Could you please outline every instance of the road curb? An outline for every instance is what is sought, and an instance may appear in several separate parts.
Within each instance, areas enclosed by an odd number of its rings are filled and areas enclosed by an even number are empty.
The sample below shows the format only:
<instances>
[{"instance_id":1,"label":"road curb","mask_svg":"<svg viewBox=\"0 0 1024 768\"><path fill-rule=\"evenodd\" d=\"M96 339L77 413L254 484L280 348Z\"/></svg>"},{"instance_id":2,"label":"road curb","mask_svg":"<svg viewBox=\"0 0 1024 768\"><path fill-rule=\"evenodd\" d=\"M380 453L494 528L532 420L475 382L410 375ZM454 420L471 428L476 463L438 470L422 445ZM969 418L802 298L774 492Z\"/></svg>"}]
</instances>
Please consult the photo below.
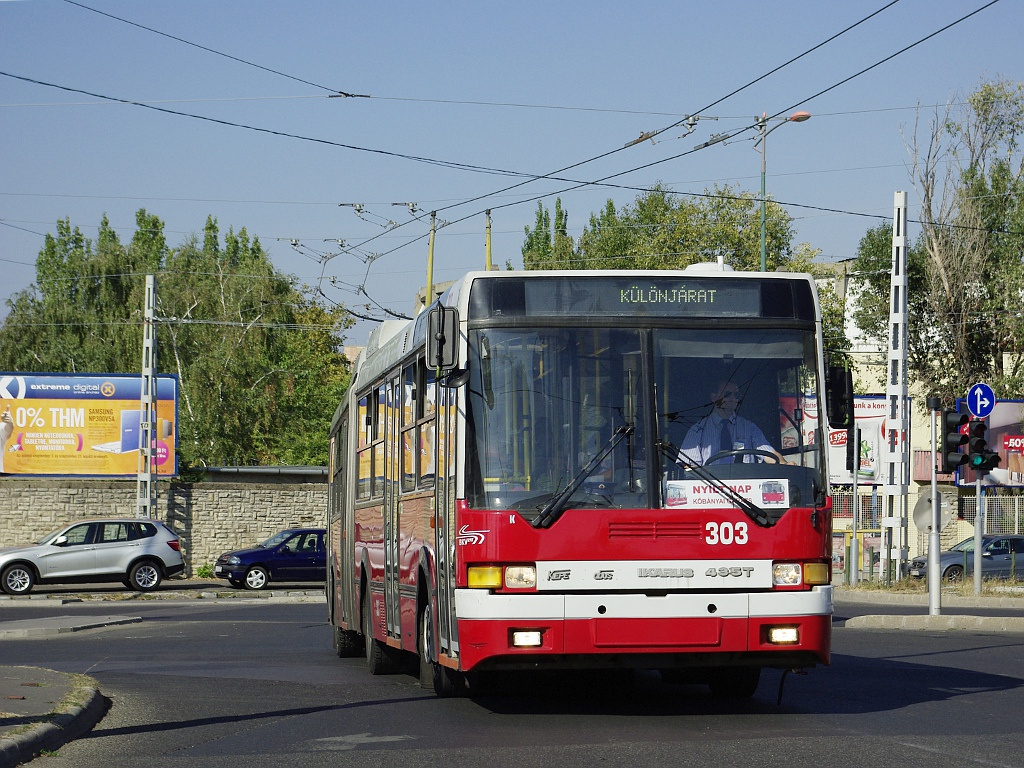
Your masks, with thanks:
<instances>
[{"instance_id":1,"label":"road curb","mask_svg":"<svg viewBox=\"0 0 1024 768\"><path fill-rule=\"evenodd\" d=\"M1015 632L1024 633L1024 617L992 617L961 615L916 616L904 615L863 615L847 619L842 626L849 628L862 628L908 630L931 630L935 631L958 630L990 632Z\"/></svg>"},{"instance_id":2,"label":"road curb","mask_svg":"<svg viewBox=\"0 0 1024 768\"><path fill-rule=\"evenodd\" d=\"M54 751L91 730L104 716L109 706L109 702L96 687L90 686L83 690L85 704L74 704L58 710L51 717L49 721L40 723L21 733L8 737L0 738L0 768L12 768L33 759L45 751Z\"/></svg>"},{"instance_id":3,"label":"road curb","mask_svg":"<svg viewBox=\"0 0 1024 768\"><path fill-rule=\"evenodd\" d=\"M89 618L80 618L67 616L44 619L32 619L21 621L5 622L5 628L0 631L0 640L9 639L25 639L37 637L47 637L86 630L119 625L138 623L142 621L142 616L125 617L115 616L109 616Z\"/></svg>"}]
</instances>

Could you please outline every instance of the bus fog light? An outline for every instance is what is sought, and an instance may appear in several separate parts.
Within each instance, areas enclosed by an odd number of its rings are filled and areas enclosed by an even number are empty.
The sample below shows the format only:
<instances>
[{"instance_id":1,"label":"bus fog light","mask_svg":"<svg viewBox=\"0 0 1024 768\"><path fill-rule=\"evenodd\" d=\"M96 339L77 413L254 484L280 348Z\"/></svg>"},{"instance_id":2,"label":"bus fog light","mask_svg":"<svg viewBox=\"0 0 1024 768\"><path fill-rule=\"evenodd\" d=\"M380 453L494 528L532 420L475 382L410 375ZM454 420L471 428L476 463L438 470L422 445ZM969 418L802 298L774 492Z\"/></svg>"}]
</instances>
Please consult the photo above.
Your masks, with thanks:
<instances>
[{"instance_id":1,"label":"bus fog light","mask_svg":"<svg viewBox=\"0 0 1024 768\"><path fill-rule=\"evenodd\" d=\"M775 563L773 566L773 584L776 586L799 586L802 582L802 568L800 563Z\"/></svg>"},{"instance_id":2,"label":"bus fog light","mask_svg":"<svg viewBox=\"0 0 1024 768\"><path fill-rule=\"evenodd\" d=\"M789 626L768 627L767 639L769 643L779 645L792 645L799 643L799 632L797 627Z\"/></svg>"},{"instance_id":3,"label":"bus fog light","mask_svg":"<svg viewBox=\"0 0 1024 768\"><path fill-rule=\"evenodd\" d=\"M504 583L506 588L515 589L521 589L532 588L536 586L536 570L535 566L530 565L528 566L508 566L505 570Z\"/></svg>"},{"instance_id":4,"label":"bus fog light","mask_svg":"<svg viewBox=\"0 0 1024 768\"><path fill-rule=\"evenodd\" d=\"M540 647L542 643L542 633L538 630L512 630L512 647Z\"/></svg>"}]
</instances>

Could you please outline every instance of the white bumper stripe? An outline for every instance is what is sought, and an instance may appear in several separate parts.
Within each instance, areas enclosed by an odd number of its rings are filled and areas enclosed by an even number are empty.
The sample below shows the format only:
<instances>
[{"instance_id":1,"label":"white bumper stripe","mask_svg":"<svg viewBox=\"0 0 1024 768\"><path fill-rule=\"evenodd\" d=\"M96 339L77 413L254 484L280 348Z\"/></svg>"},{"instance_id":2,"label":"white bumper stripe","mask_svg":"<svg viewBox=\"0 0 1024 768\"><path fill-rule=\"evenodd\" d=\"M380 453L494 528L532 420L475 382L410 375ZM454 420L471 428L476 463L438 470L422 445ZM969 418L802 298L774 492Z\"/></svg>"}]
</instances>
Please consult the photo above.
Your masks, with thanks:
<instances>
[{"instance_id":1,"label":"white bumper stripe","mask_svg":"<svg viewBox=\"0 0 1024 768\"><path fill-rule=\"evenodd\" d=\"M772 587L772 560L655 560L633 561L539 561L537 563L537 591L591 591L632 590L766 589Z\"/></svg>"},{"instance_id":2,"label":"white bumper stripe","mask_svg":"<svg viewBox=\"0 0 1024 768\"><path fill-rule=\"evenodd\" d=\"M492 594L486 590L460 589L455 592L456 613L459 619L521 621L559 621L567 619L628 618L699 618L710 617L727 618L805 616L832 615L832 586L814 587L810 592L781 592L742 594L671 594L657 597L638 594L555 594L533 593L512 595Z\"/></svg>"}]
</instances>

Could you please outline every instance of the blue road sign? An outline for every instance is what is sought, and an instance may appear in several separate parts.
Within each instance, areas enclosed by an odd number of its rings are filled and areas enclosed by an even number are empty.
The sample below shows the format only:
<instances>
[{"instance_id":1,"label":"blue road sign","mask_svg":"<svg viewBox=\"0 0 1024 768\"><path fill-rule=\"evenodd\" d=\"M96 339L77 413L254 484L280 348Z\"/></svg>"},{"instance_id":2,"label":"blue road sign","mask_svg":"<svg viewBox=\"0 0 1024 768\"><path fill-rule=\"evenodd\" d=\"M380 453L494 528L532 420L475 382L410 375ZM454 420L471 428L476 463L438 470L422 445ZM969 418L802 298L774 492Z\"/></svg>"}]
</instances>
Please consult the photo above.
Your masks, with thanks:
<instances>
[{"instance_id":1,"label":"blue road sign","mask_svg":"<svg viewBox=\"0 0 1024 768\"><path fill-rule=\"evenodd\" d=\"M984 383L977 383L970 388L967 398L967 403L969 411L977 418L986 418L992 411L996 402L994 393L990 386Z\"/></svg>"}]
</instances>

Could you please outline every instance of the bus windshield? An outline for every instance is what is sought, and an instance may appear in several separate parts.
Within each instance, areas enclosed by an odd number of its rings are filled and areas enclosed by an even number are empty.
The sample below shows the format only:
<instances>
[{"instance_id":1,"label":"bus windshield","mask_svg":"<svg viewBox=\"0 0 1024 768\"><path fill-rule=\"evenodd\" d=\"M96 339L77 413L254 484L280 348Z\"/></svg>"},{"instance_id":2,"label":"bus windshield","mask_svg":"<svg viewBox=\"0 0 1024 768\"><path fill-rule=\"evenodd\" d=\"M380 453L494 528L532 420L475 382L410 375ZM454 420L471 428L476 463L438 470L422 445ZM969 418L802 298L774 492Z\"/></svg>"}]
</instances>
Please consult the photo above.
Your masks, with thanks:
<instances>
[{"instance_id":1,"label":"bus windshield","mask_svg":"<svg viewBox=\"0 0 1024 768\"><path fill-rule=\"evenodd\" d=\"M710 487L707 479L718 479L755 505L779 517L790 507L822 503L825 484L822 434L817 411L819 387L813 330L784 328L636 328L498 327L471 330L467 414L467 502L474 508L515 509L528 520L551 510L552 499L569 508L691 508L736 506Z\"/></svg>"}]
</instances>

